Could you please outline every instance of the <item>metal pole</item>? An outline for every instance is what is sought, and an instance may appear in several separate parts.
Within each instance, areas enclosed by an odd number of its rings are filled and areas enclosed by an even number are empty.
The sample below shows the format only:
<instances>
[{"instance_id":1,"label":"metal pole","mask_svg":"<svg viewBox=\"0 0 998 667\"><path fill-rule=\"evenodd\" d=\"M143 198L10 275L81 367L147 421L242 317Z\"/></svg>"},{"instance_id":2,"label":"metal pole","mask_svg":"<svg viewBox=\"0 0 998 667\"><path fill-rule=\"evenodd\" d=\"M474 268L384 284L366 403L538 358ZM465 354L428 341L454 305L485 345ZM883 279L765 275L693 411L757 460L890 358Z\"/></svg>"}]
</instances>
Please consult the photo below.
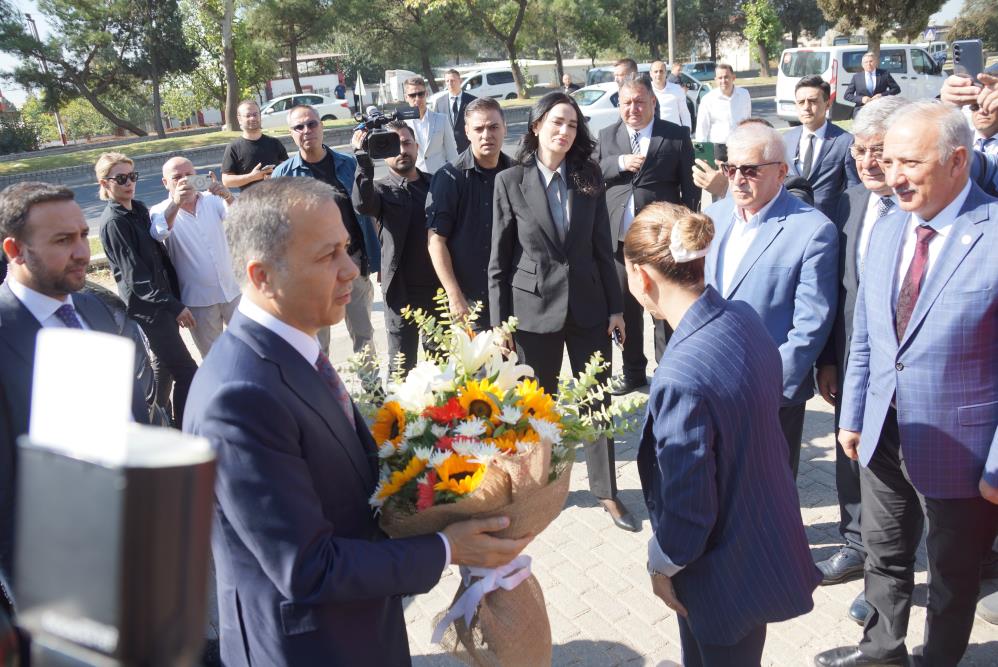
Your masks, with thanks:
<instances>
[{"instance_id":1,"label":"metal pole","mask_svg":"<svg viewBox=\"0 0 998 667\"><path fill-rule=\"evenodd\" d=\"M674 9L674 4L673 0L668 0L667 7L668 53L668 59L670 68L675 62L674 55L675 33L675 28L674 24L675 20Z\"/></svg>"},{"instance_id":2,"label":"metal pole","mask_svg":"<svg viewBox=\"0 0 998 667\"><path fill-rule=\"evenodd\" d=\"M67 145L67 140L58 110L54 111L55 120L62 145ZM35 22L31 15L26 13L24 16L26 20L30 25L34 37L40 44L40 39ZM47 61L42 57L40 59L43 71L47 76L48 74Z\"/></svg>"}]
</instances>

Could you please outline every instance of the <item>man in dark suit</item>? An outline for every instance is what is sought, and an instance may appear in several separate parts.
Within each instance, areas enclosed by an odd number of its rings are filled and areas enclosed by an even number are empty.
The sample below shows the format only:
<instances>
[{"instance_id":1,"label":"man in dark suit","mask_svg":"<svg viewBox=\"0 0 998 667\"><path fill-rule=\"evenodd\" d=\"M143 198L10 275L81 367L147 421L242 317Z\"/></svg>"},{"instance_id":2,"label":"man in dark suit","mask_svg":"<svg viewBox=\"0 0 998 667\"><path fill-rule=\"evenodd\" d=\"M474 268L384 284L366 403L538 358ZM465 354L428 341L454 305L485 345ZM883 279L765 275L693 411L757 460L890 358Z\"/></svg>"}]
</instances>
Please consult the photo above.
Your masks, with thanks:
<instances>
[{"instance_id":1,"label":"man in dark suit","mask_svg":"<svg viewBox=\"0 0 998 667\"><path fill-rule=\"evenodd\" d=\"M889 72L876 67L877 58L873 52L867 52L862 58L862 71L855 73L847 88L844 96L846 100L854 103L853 118L861 108L871 100L882 96L899 95L901 91L899 86Z\"/></svg>"},{"instance_id":2,"label":"man in dark suit","mask_svg":"<svg viewBox=\"0 0 998 667\"><path fill-rule=\"evenodd\" d=\"M850 152L853 136L827 120L827 112L830 102L830 85L819 76L803 77L796 85L795 96L800 125L789 130L784 137L790 177L803 177L811 185L814 198L814 207L829 217L844 189L860 184L855 162Z\"/></svg>"},{"instance_id":3,"label":"man in dark suit","mask_svg":"<svg viewBox=\"0 0 998 667\"><path fill-rule=\"evenodd\" d=\"M573 83L571 74L565 73L562 77L562 85L560 89L563 93L570 94L572 93L580 88L577 84Z\"/></svg>"},{"instance_id":4,"label":"man in dark suit","mask_svg":"<svg viewBox=\"0 0 998 667\"><path fill-rule=\"evenodd\" d=\"M435 103L435 111L448 117L452 127L458 154L463 153L468 147L470 143L465 130L465 107L477 97L461 90L461 76L456 69L451 69L446 72L445 77L446 94L438 98Z\"/></svg>"},{"instance_id":5,"label":"man in dark suit","mask_svg":"<svg viewBox=\"0 0 998 667\"><path fill-rule=\"evenodd\" d=\"M623 368L621 374L613 378L612 393L621 395L645 386L647 361L644 351L644 310L627 289L626 272L622 251L623 240L634 217L649 203L659 201L682 204L695 211L699 203L700 191L694 184L692 173L694 155L690 136L681 126L659 119L655 112L655 96L648 79L640 78L626 81L620 86L620 120L600 132L596 158L600 166L607 188L606 198L611 230L611 242L618 276L624 298L624 317L627 334L623 348ZM657 361L664 350L670 332L664 320L655 320L655 352Z\"/></svg>"},{"instance_id":6,"label":"man in dark suit","mask_svg":"<svg viewBox=\"0 0 998 667\"><path fill-rule=\"evenodd\" d=\"M0 191L0 240L3 252L10 262L8 279L0 288L0 432L0 579L4 573L10 578L13 554L16 457L16 438L28 431L30 412L36 335L42 327L81 328L117 334L119 329L107 307L96 297L80 292L84 285L90 258L87 223L72 191L64 187L37 182L21 182ZM148 423L149 412L142 389L133 389L132 414L137 422Z\"/></svg>"},{"instance_id":7,"label":"man in dark suit","mask_svg":"<svg viewBox=\"0 0 998 667\"><path fill-rule=\"evenodd\" d=\"M454 523L439 534L390 541L381 533L368 501L378 480L377 461L373 439L315 336L321 328L341 322L358 269L348 254L349 236L342 222L332 187L316 179L271 179L254 187L231 208L225 225L236 265L240 268L244 292L237 312L195 378L184 423L185 431L208 438L218 450L215 522L212 547L217 576L222 662L228 666L367 665L406 665L410 662L401 595L429 591L449 563L494 567L510 561L527 541L502 540L486 534L508 525L506 517Z\"/></svg>"}]
</instances>

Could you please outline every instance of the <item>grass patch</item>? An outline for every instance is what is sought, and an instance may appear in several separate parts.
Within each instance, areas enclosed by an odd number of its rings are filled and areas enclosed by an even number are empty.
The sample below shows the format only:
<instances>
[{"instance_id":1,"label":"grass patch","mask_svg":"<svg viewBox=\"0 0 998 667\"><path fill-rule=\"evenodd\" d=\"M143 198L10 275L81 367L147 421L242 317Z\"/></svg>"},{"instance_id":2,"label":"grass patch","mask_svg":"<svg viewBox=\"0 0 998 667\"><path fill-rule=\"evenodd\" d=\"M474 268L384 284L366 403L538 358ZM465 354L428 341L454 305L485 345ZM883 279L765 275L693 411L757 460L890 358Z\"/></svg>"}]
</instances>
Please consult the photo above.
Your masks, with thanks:
<instances>
[{"instance_id":1,"label":"grass patch","mask_svg":"<svg viewBox=\"0 0 998 667\"><path fill-rule=\"evenodd\" d=\"M101 242L99 236L92 236L88 238L89 245L90 247L91 257L101 254L104 254L104 250Z\"/></svg>"},{"instance_id":2,"label":"grass patch","mask_svg":"<svg viewBox=\"0 0 998 667\"><path fill-rule=\"evenodd\" d=\"M735 85L744 87L755 86L775 85L777 81L777 76L765 77L736 78ZM713 81L709 81L713 88L717 86Z\"/></svg>"}]
</instances>

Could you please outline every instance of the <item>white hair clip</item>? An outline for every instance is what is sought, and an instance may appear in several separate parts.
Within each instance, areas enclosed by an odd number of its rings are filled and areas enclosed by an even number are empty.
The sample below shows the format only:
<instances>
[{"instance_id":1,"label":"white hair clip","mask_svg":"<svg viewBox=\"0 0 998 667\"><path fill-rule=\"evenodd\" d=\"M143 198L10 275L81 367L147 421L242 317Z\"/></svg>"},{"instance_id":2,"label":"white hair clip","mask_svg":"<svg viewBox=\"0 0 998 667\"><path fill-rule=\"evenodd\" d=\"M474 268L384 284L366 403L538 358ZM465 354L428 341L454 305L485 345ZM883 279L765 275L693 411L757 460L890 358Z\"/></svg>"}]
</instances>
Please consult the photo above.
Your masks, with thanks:
<instances>
[{"instance_id":1,"label":"white hair clip","mask_svg":"<svg viewBox=\"0 0 998 667\"><path fill-rule=\"evenodd\" d=\"M683 244L679 225L678 222L673 225L671 232L669 249L673 258L676 263L685 263L700 258L705 257L708 253L708 247L697 251L691 251L686 249Z\"/></svg>"}]
</instances>

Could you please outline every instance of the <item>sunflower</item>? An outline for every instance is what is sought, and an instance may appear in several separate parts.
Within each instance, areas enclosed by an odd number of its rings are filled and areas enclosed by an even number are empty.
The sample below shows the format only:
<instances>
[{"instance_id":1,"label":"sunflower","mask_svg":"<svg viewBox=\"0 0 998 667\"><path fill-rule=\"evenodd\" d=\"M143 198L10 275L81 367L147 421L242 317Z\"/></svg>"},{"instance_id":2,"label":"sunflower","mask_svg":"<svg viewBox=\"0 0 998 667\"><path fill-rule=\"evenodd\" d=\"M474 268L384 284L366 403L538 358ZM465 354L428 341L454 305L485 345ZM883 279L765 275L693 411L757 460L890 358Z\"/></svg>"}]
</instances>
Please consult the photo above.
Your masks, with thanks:
<instances>
[{"instance_id":1,"label":"sunflower","mask_svg":"<svg viewBox=\"0 0 998 667\"><path fill-rule=\"evenodd\" d=\"M466 495L478 488L485 474L486 466L482 464L472 463L460 455L452 454L435 468L440 480L434 486L435 490L448 492L458 495Z\"/></svg>"},{"instance_id":2,"label":"sunflower","mask_svg":"<svg viewBox=\"0 0 998 667\"><path fill-rule=\"evenodd\" d=\"M518 398L516 405L522 408L525 416L538 418L553 422L559 422L560 418L555 408L555 403L551 396L540 387L535 379L524 379L517 387L515 391Z\"/></svg>"},{"instance_id":3,"label":"sunflower","mask_svg":"<svg viewBox=\"0 0 998 667\"><path fill-rule=\"evenodd\" d=\"M397 401L388 401L377 411L371 430L376 443L379 447L387 441L396 446L401 442L405 431L406 423L405 412Z\"/></svg>"},{"instance_id":4,"label":"sunflower","mask_svg":"<svg viewBox=\"0 0 998 667\"><path fill-rule=\"evenodd\" d=\"M458 399L461 405L469 415L477 417L487 421L497 421L502 409L498 406L502 399L503 392L486 378L482 380L470 380L463 386L458 389Z\"/></svg>"},{"instance_id":5,"label":"sunflower","mask_svg":"<svg viewBox=\"0 0 998 667\"><path fill-rule=\"evenodd\" d=\"M396 494L409 482L421 474L426 467L427 461L414 455L404 470L392 472L390 479L381 481L378 489L375 494L376 499L383 501L391 496Z\"/></svg>"}]
</instances>

